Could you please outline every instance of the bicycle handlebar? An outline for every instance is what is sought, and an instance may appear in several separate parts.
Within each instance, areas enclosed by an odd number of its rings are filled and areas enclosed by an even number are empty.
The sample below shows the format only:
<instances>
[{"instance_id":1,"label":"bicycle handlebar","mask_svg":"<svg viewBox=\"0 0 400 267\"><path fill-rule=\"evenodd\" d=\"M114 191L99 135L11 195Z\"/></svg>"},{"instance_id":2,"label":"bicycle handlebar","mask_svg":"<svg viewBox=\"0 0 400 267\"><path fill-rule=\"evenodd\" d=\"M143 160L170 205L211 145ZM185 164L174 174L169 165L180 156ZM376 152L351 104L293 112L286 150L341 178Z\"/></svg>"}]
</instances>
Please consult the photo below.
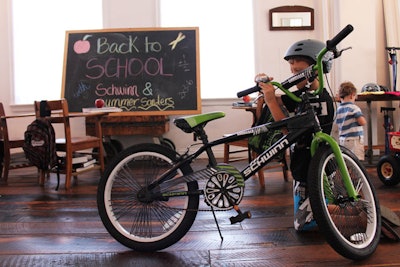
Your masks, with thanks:
<instances>
[{"instance_id":1,"label":"bicycle handlebar","mask_svg":"<svg viewBox=\"0 0 400 267\"><path fill-rule=\"evenodd\" d=\"M237 93L237 97L239 98L249 94L254 93L260 91L260 89L258 85L259 84L255 85L255 86L248 89L243 90Z\"/></svg>"},{"instance_id":2,"label":"bicycle handlebar","mask_svg":"<svg viewBox=\"0 0 400 267\"><path fill-rule=\"evenodd\" d=\"M273 84L277 86L282 89L288 89L302 81L306 79L308 79L314 76L314 69L313 71L314 65L312 65L304 70L292 76L281 83L274 82L270 82ZM237 95L239 98L252 93L256 92L260 90L258 83L257 85L248 89L238 92Z\"/></svg>"},{"instance_id":3,"label":"bicycle handlebar","mask_svg":"<svg viewBox=\"0 0 400 267\"><path fill-rule=\"evenodd\" d=\"M400 47L386 47L386 50L400 50Z\"/></svg>"},{"instance_id":4,"label":"bicycle handlebar","mask_svg":"<svg viewBox=\"0 0 400 267\"><path fill-rule=\"evenodd\" d=\"M336 45L339 43L350 34L353 30L354 29L352 25L349 24L344 28L334 37L326 42L326 48L331 51L335 49Z\"/></svg>"},{"instance_id":5,"label":"bicycle handlebar","mask_svg":"<svg viewBox=\"0 0 400 267\"><path fill-rule=\"evenodd\" d=\"M330 40L326 40L326 47L322 49L319 53L317 57L317 64L313 65L302 71L292 76L281 83L272 81L271 83L275 86L282 90L285 94L289 95L294 101L300 102L302 100L296 96L287 89L297 84L302 81L310 78L317 75L320 80L320 88L316 92L316 94L320 93L323 88L323 66L322 61L325 54L329 51L336 51L336 45L349 35L354 29L352 25L349 24L341 30L337 35ZM238 92L237 95L238 98L242 97L246 95L260 91L258 84L255 86ZM335 58L339 57L341 53L335 53ZM314 72L317 71L317 74Z\"/></svg>"}]
</instances>

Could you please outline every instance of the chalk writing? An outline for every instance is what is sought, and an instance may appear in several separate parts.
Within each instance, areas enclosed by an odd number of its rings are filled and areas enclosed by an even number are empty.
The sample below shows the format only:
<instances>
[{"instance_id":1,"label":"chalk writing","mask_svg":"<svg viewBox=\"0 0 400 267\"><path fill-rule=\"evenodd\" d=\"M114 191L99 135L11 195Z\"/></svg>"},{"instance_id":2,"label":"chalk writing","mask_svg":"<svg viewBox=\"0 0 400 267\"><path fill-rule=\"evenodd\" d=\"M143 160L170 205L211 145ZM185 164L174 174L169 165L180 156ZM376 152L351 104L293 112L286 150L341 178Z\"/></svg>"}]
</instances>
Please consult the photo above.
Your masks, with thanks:
<instances>
[{"instance_id":1,"label":"chalk writing","mask_svg":"<svg viewBox=\"0 0 400 267\"><path fill-rule=\"evenodd\" d=\"M114 42L108 43L108 38L104 37L102 37L98 38L97 43L97 54L107 54L105 53L114 54L114 53L121 54L126 54L134 52L139 52L139 50L136 46L135 43L137 39L137 37L133 38L129 34L128 38L128 42L124 42L120 43Z\"/></svg>"},{"instance_id":2,"label":"chalk writing","mask_svg":"<svg viewBox=\"0 0 400 267\"><path fill-rule=\"evenodd\" d=\"M75 91L73 95L75 96L73 97L79 97L90 89L90 86L89 86L82 82L81 81L78 85L78 87L76 91Z\"/></svg>"},{"instance_id":3,"label":"chalk writing","mask_svg":"<svg viewBox=\"0 0 400 267\"><path fill-rule=\"evenodd\" d=\"M151 84L150 82L146 82L145 87L143 90L143 94L146 96L150 96L152 95L152 91Z\"/></svg>"},{"instance_id":4,"label":"chalk writing","mask_svg":"<svg viewBox=\"0 0 400 267\"><path fill-rule=\"evenodd\" d=\"M190 65L186 60L186 56L184 55L182 55L182 57L178 62L178 66L182 68L185 72L189 72L190 70Z\"/></svg>"},{"instance_id":5,"label":"chalk writing","mask_svg":"<svg viewBox=\"0 0 400 267\"><path fill-rule=\"evenodd\" d=\"M191 86L193 85L193 81L192 80L188 80L185 82L186 83L182 85L182 90L177 94L182 98L180 99L184 99L190 90Z\"/></svg>"},{"instance_id":6,"label":"chalk writing","mask_svg":"<svg viewBox=\"0 0 400 267\"><path fill-rule=\"evenodd\" d=\"M163 110L170 109L174 108L174 101L171 97L163 98L159 96L156 97L158 98L147 98L145 97L141 98L140 103L141 101L141 106L138 107L143 110L147 110L151 108L156 108L156 109L161 111Z\"/></svg>"},{"instance_id":7,"label":"chalk writing","mask_svg":"<svg viewBox=\"0 0 400 267\"><path fill-rule=\"evenodd\" d=\"M101 83L96 86L96 95L99 96L122 96L126 95L135 96L139 96L138 91L138 89L136 85L114 86L116 85L113 84L108 87L104 87L103 83Z\"/></svg>"},{"instance_id":8,"label":"chalk writing","mask_svg":"<svg viewBox=\"0 0 400 267\"><path fill-rule=\"evenodd\" d=\"M161 44L158 42L150 42L149 43L148 38L146 35L145 42L145 49L146 53L151 52L160 52L162 48Z\"/></svg>"},{"instance_id":9,"label":"chalk writing","mask_svg":"<svg viewBox=\"0 0 400 267\"><path fill-rule=\"evenodd\" d=\"M164 73L163 57L158 59L152 57L147 59L144 61L139 58L119 59L121 58L109 58L104 62L100 62L100 58L95 58L89 59L86 65L88 72L85 76L90 79L100 79L105 77L108 78L123 78L134 77L145 74L152 76L160 75L163 76L171 76L174 74L168 73Z\"/></svg>"}]
</instances>

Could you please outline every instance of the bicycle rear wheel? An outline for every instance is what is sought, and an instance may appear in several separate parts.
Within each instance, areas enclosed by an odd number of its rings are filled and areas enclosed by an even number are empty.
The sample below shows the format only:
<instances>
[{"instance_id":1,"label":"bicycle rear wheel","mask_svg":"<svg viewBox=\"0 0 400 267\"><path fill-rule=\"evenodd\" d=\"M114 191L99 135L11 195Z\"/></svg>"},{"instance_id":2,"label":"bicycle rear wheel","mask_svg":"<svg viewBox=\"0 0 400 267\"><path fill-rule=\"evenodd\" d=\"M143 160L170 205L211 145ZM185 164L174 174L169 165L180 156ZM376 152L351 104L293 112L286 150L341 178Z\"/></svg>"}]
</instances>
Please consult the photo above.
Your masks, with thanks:
<instances>
[{"instance_id":1,"label":"bicycle rear wheel","mask_svg":"<svg viewBox=\"0 0 400 267\"><path fill-rule=\"evenodd\" d=\"M311 162L308 175L309 197L314 216L321 231L325 236L327 241L338 253L347 258L355 260L361 260L366 258L373 254L376 249L380 239L381 219L379 206L375 190L369 179L366 171L364 167L354 154L345 148L341 147L346 166L350 175L351 181L360 197L359 201L355 201L349 197L346 191L335 157L331 148L327 146L321 146L317 151Z\"/></svg>"},{"instance_id":2,"label":"bicycle rear wheel","mask_svg":"<svg viewBox=\"0 0 400 267\"><path fill-rule=\"evenodd\" d=\"M97 197L97 202L99 214L106 229L120 243L132 249L139 251L154 251L163 249L179 241L189 230L195 219L199 204L199 195L193 194L185 195L184 192L198 190L198 185L196 181L180 183L163 189L159 188L150 192L142 190L164 173L168 171L176 157L176 153L170 149L160 145L150 144L143 144L128 148L119 154L110 164L107 168L99 183ZM166 192L182 192L182 196L167 197L152 199L152 195ZM190 165L185 165L175 173L174 178L193 172Z\"/></svg>"}]
</instances>

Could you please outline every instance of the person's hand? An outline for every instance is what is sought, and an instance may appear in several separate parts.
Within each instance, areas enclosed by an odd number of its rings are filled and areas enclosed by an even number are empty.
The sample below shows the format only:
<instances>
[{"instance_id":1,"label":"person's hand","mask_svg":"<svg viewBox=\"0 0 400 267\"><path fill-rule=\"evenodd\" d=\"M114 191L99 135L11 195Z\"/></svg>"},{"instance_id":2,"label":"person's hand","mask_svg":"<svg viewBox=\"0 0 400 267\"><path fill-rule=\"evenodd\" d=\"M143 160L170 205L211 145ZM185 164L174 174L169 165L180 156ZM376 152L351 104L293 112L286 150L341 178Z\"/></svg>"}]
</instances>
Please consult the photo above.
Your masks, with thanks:
<instances>
[{"instance_id":1,"label":"person's hand","mask_svg":"<svg viewBox=\"0 0 400 267\"><path fill-rule=\"evenodd\" d=\"M269 78L265 73L260 73L256 75L254 81L257 83L261 81L263 81L270 80L270 76Z\"/></svg>"},{"instance_id":2,"label":"person's hand","mask_svg":"<svg viewBox=\"0 0 400 267\"><path fill-rule=\"evenodd\" d=\"M265 101L268 102L271 100L275 99L275 90L274 86L270 83L265 83L261 82L257 85L261 88L261 90L264 95Z\"/></svg>"},{"instance_id":3,"label":"person's hand","mask_svg":"<svg viewBox=\"0 0 400 267\"><path fill-rule=\"evenodd\" d=\"M269 83L258 82L258 86L259 86L264 96L265 101L267 102L270 100L276 99L275 98L275 90L274 86L271 83L267 82ZM266 74L265 73L261 73L256 75L255 80L260 77L262 76L266 76ZM270 81L274 80L273 79L273 77L269 77Z\"/></svg>"}]
</instances>

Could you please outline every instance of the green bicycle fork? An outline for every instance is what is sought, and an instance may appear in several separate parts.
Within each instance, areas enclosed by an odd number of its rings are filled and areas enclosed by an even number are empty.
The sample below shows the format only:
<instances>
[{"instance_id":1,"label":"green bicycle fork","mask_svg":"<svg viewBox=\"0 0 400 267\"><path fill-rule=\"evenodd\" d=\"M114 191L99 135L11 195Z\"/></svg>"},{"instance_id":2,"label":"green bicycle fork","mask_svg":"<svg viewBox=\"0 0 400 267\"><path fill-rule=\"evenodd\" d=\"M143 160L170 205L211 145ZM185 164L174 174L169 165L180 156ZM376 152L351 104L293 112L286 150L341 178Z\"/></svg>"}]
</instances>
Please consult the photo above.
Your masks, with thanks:
<instances>
[{"instance_id":1,"label":"green bicycle fork","mask_svg":"<svg viewBox=\"0 0 400 267\"><path fill-rule=\"evenodd\" d=\"M339 146L337 142L329 135L321 131L316 133L311 144L311 154L313 157L320 143L323 141L328 143L332 149L342 177L344 185L348 194L351 199L358 200L359 196L356 191L352 182L342 154Z\"/></svg>"}]
</instances>

